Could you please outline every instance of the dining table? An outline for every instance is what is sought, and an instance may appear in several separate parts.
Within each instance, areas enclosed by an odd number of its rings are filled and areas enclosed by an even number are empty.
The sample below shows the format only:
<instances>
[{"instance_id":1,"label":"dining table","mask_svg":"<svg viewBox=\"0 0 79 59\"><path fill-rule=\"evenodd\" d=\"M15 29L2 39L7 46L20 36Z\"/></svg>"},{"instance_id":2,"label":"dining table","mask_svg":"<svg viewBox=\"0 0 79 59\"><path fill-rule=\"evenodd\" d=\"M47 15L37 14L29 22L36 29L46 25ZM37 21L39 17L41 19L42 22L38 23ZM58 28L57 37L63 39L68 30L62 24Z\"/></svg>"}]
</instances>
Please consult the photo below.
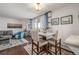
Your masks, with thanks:
<instances>
[{"instance_id":1,"label":"dining table","mask_svg":"<svg viewBox=\"0 0 79 59\"><path fill-rule=\"evenodd\" d=\"M45 40L47 40L48 37L51 37L55 35L55 33L51 32L39 32L38 35L40 36Z\"/></svg>"}]
</instances>

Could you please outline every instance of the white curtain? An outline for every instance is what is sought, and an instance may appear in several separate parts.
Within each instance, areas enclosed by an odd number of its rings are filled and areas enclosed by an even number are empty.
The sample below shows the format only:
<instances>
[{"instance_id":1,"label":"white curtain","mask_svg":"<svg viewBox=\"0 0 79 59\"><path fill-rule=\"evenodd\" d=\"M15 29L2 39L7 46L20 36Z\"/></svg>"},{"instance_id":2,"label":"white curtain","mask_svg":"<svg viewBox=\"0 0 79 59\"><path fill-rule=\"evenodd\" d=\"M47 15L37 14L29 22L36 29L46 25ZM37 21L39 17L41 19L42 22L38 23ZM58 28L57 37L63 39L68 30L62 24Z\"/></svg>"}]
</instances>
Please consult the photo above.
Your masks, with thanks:
<instances>
[{"instance_id":1,"label":"white curtain","mask_svg":"<svg viewBox=\"0 0 79 59\"><path fill-rule=\"evenodd\" d=\"M45 14L39 17L41 18L38 19L34 19L32 22L32 29L38 29L36 28L42 29L46 29L48 26L48 19L47 14Z\"/></svg>"},{"instance_id":2,"label":"white curtain","mask_svg":"<svg viewBox=\"0 0 79 59\"><path fill-rule=\"evenodd\" d=\"M40 21L40 26L41 28L45 28L49 25L46 24L48 23L46 17L46 15L42 15L44 16L41 16Z\"/></svg>"},{"instance_id":3,"label":"white curtain","mask_svg":"<svg viewBox=\"0 0 79 59\"><path fill-rule=\"evenodd\" d=\"M38 25L37 27L38 24L37 19L33 19L32 22L32 30L33 30L37 29Z\"/></svg>"}]
</instances>

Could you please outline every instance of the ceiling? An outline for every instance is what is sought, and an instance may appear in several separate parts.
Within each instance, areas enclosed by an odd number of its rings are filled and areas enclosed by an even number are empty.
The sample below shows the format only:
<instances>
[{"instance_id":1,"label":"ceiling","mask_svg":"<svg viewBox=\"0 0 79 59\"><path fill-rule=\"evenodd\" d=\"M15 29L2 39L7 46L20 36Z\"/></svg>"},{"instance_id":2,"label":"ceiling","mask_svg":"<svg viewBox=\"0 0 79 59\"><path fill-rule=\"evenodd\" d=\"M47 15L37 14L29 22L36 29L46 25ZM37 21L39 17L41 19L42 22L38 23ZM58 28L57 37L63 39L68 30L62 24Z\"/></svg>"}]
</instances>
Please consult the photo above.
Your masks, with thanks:
<instances>
[{"instance_id":1,"label":"ceiling","mask_svg":"<svg viewBox=\"0 0 79 59\"><path fill-rule=\"evenodd\" d=\"M3 17L12 18L17 19L21 19L32 18L36 16L44 13L50 10L54 10L65 7L66 6L70 4L64 3L47 3L41 4L41 9L42 7L41 11L37 12L36 10L35 12L34 5L33 3L0 3L0 16Z\"/></svg>"}]
</instances>

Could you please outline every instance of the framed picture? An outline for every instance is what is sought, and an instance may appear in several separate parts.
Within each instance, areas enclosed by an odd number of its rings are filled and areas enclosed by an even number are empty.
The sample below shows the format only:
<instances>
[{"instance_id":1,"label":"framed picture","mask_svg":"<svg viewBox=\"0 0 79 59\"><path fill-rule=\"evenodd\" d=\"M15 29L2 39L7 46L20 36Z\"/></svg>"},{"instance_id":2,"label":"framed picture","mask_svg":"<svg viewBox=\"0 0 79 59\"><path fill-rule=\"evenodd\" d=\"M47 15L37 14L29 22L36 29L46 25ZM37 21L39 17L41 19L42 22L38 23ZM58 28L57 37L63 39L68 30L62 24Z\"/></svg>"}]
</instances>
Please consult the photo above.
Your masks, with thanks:
<instances>
[{"instance_id":1,"label":"framed picture","mask_svg":"<svg viewBox=\"0 0 79 59\"><path fill-rule=\"evenodd\" d=\"M7 26L7 28L22 28L22 24L18 24L8 23Z\"/></svg>"},{"instance_id":2,"label":"framed picture","mask_svg":"<svg viewBox=\"0 0 79 59\"><path fill-rule=\"evenodd\" d=\"M73 16L72 15L68 15L68 16L61 17L61 24L72 24L73 22Z\"/></svg>"},{"instance_id":3,"label":"framed picture","mask_svg":"<svg viewBox=\"0 0 79 59\"><path fill-rule=\"evenodd\" d=\"M59 18L54 18L51 20L51 24L54 25L59 25Z\"/></svg>"}]
</instances>

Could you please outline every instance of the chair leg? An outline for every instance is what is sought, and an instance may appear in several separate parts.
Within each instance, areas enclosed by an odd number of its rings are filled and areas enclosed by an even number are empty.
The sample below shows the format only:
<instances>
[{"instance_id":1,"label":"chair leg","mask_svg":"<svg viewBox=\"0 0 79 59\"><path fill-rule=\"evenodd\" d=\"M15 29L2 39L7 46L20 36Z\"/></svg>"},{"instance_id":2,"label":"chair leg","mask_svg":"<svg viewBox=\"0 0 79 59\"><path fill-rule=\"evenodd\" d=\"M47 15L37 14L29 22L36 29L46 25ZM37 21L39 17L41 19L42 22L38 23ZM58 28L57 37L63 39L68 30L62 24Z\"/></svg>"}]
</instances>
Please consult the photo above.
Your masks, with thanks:
<instances>
[{"instance_id":1,"label":"chair leg","mask_svg":"<svg viewBox=\"0 0 79 59\"><path fill-rule=\"evenodd\" d=\"M37 55L39 55L39 42L37 42Z\"/></svg>"},{"instance_id":2,"label":"chair leg","mask_svg":"<svg viewBox=\"0 0 79 59\"><path fill-rule=\"evenodd\" d=\"M61 56L61 40L60 38L59 47L59 52Z\"/></svg>"},{"instance_id":3,"label":"chair leg","mask_svg":"<svg viewBox=\"0 0 79 59\"><path fill-rule=\"evenodd\" d=\"M46 47L46 52L48 56L49 50L49 44L47 44Z\"/></svg>"},{"instance_id":4,"label":"chair leg","mask_svg":"<svg viewBox=\"0 0 79 59\"><path fill-rule=\"evenodd\" d=\"M32 56L33 54L33 41L32 43Z\"/></svg>"},{"instance_id":5,"label":"chair leg","mask_svg":"<svg viewBox=\"0 0 79 59\"><path fill-rule=\"evenodd\" d=\"M55 41L55 53L57 56L57 41Z\"/></svg>"},{"instance_id":6,"label":"chair leg","mask_svg":"<svg viewBox=\"0 0 79 59\"><path fill-rule=\"evenodd\" d=\"M48 54L49 52L49 44L48 42L47 48Z\"/></svg>"}]
</instances>

